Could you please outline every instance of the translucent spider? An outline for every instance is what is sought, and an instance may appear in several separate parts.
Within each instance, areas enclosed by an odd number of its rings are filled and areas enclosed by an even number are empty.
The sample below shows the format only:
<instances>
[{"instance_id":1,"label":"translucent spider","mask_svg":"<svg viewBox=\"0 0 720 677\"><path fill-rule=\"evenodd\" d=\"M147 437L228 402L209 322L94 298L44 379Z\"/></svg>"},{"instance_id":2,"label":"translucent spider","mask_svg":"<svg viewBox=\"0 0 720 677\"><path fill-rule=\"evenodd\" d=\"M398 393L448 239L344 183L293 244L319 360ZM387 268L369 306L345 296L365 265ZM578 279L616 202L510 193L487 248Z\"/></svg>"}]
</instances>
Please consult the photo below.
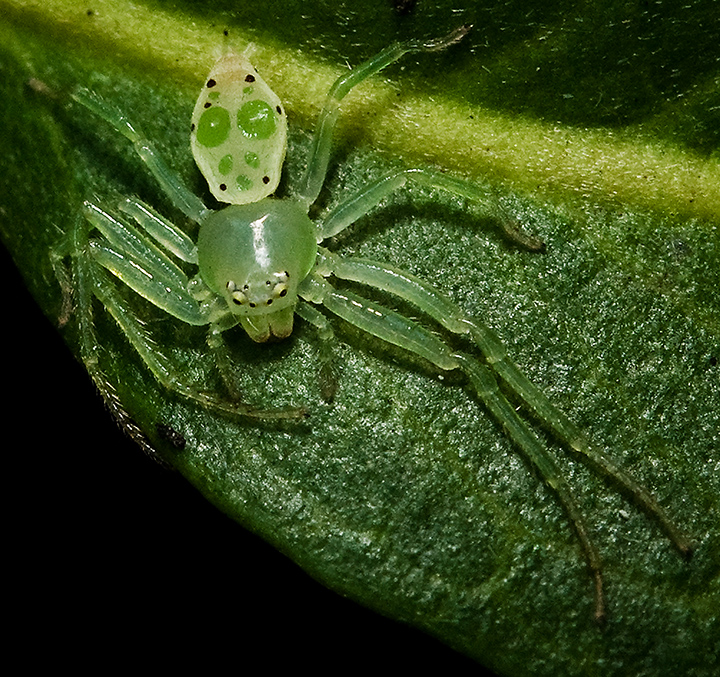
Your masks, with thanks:
<instances>
[{"instance_id":1,"label":"translucent spider","mask_svg":"<svg viewBox=\"0 0 720 677\"><path fill-rule=\"evenodd\" d=\"M87 90L79 89L72 96L132 142L139 156L177 209L200 225L197 243L142 201L126 197L119 209L136 222L134 226L95 203L84 202L84 214L52 256L63 289L74 291L83 360L97 383L96 341L91 306L94 296L108 310L152 373L165 387L223 414L262 418L293 418L305 415L302 409L266 410L195 387L154 347L143 326L117 290L110 273L159 308L189 325L209 325L208 343L216 352L221 372L228 359L221 334L238 324L258 343L291 335L295 312L318 329L323 338L333 335L327 317L318 306L372 335L426 359L440 369L463 371L473 391L556 493L576 531L594 581L596 619L605 617L601 560L570 487L554 460L498 387L498 377L572 450L582 455L624 489L642 509L654 516L681 552L689 555L693 546L646 489L585 440L579 429L509 360L500 341L490 329L465 314L445 294L398 268L371 260L343 257L318 245L341 232L409 181L447 191L484 204L492 203L487 191L473 184L426 169L397 170L373 182L332 210L322 221L314 222L307 214L324 184L340 102L352 88L408 53L442 50L461 40L470 28L462 27L443 38L425 43L414 41L394 44L337 80L329 92L316 129L304 177L296 195L282 199L269 197L278 185L286 148L286 119L282 104L243 55L221 57L209 75L194 110L191 137L192 152L215 197L231 205L216 211L209 210L164 163L151 144L124 114ZM469 337L482 354L480 358L452 350L441 338L415 321L348 291L337 291L327 279L333 277L375 287L411 304L453 334ZM168 255L199 268L192 280ZM540 242L518 234L523 244L539 249ZM72 276L68 275L61 261L72 257Z\"/></svg>"}]
</instances>

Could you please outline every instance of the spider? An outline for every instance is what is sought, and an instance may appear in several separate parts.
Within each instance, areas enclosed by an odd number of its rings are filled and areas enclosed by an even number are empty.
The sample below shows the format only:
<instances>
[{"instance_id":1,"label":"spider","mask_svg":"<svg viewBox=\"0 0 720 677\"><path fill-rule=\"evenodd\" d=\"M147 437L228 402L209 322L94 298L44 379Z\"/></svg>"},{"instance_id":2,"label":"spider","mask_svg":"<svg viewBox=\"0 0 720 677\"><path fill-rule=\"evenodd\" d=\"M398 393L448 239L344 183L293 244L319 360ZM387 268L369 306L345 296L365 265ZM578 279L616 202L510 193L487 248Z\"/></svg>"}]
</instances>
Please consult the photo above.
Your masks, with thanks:
<instances>
[{"instance_id":1,"label":"spider","mask_svg":"<svg viewBox=\"0 0 720 677\"><path fill-rule=\"evenodd\" d=\"M396 170L374 181L335 207L322 221L313 221L308 214L324 184L340 102L354 87L408 53L441 51L460 41L471 27L463 26L437 40L397 42L338 79L330 89L315 130L306 169L297 194L284 198L271 197L279 182L286 149L286 115L281 103L244 55L225 54L211 70L192 114L191 152L216 199L230 204L214 212L182 184L135 125L121 112L88 90L77 88L72 97L127 138L174 206L200 226L197 243L149 206L136 198L125 198L118 207L130 219L115 216L103 206L86 200L81 218L51 255L63 290L74 292L79 324L82 358L95 381L99 382L91 304L95 296L118 323L124 335L162 385L210 409L234 416L289 420L306 414L302 408L263 409L195 387L155 348L135 314L118 293L110 273L161 310L190 325L209 325L208 341L224 374L228 363L221 334L239 324L256 343L291 335L295 313L318 329L322 338L333 336L328 318L317 306L368 333L429 361L442 371L463 371L472 390L556 493L580 541L594 582L595 618L599 621L606 616L601 559L572 491L561 470L500 389L498 379L572 450L620 485L642 509L654 516L681 553L689 556L693 546L648 491L598 449L589 445L580 430L510 361L501 342L490 329L462 312L446 295L416 277L393 266L371 260L340 256L319 244L346 229L408 181L446 191L485 204L491 201L487 191L469 182L427 169ZM473 341L483 358L456 351L420 323L349 291L334 289L330 277L356 282L387 292L412 305L450 332ZM518 232L517 239L528 248L540 249L542 243ZM169 256L199 268L192 279ZM68 256L72 259L71 275L62 264ZM67 322L70 312L68 303L62 319Z\"/></svg>"}]
</instances>

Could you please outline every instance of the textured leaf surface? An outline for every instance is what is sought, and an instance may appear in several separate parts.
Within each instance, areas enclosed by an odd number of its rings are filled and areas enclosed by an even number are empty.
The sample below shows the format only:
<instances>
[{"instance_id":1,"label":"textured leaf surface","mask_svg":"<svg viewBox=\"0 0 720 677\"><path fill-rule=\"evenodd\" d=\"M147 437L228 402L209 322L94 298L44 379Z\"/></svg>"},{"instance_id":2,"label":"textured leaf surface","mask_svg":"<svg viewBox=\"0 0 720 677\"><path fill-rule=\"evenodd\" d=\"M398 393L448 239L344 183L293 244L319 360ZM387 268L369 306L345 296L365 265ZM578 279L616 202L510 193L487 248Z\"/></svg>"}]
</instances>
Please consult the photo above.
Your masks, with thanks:
<instances>
[{"instance_id":1,"label":"textured leaf surface","mask_svg":"<svg viewBox=\"0 0 720 677\"><path fill-rule=\"evenodd\" d=\"M392 87L378 79L349 100L329 183L319 206L323 210L388 167L425 161L474 179L489 177L505 206L548 243L546 255L518 251L481 209L431 191L407 190L338 239L333 248L400 264L441 287L465 309L496 329L523 370L597 441L653 491L700 543L693 562L683 562L652 522L551 440L589 518L605 563L610 613L605 630L593 626L590 584L578 545L557 502L462 383L340 325L335 353L340 390L330 405L319 396L317 338L301 323L291 341L257 348L238 333L229 338L237 360L238 380L249 400L263 405L306 404L313 415L304 424L250 425L219 419L160 390L103 312L97 312L105 368L129 414L165 458L218 507L283 552L329 587L395 619L415 625L501 674L712 674L711 656L718 651L720 594L718 521L720 422L720 230L719 38L708 28L712 2L696 2L674 10L651 3L645 9L560 6L543 17L520 1L476 12L437 2L401 20L387 8L307 7L307 3L274 3L272 11L212 3L212 19L197 5L171 12L113 3L94 4L92 12L58 1L35 8L32 2L2 2L3 163L0 178L0 232L43 312L56 319L61 297L47 258L49 249L77 216L82 199L111 200L134 193L177 219L124 142L62 95L77 82L92 88L131 113L192 188L208 197L188 150L187 124L197 88L229 30L231 40L256 42L256 65L287 104L292 129L285 190L298 176L321 95L346 61L355 65L399 36L437 34L467 20L477 25L465 43L445 54L419 57L388 71ZM137 303L162 348L198 380L216 378L200 331L184 327ZM170 429L185 439L182 452L168 441ZM38 80L59 96L38 93ZM75 348L72 326L64 337Z\"/></svg>"}]
</instances>

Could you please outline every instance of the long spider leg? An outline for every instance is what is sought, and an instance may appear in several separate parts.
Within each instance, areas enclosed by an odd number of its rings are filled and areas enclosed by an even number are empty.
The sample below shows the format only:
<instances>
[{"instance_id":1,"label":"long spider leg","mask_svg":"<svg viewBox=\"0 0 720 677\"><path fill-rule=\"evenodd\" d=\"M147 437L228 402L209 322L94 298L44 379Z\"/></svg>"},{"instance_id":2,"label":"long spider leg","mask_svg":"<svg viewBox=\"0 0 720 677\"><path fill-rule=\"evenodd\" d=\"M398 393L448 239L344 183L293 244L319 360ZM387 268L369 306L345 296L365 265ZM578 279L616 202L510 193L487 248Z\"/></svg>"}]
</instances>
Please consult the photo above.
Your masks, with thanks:
<instances>
[{"instance_id":1,"label":"long spider leg","mask_svg":"<svg viewBox=\"0 0 720 677\"><path fill-rule=\"evenodd\" d=\"M584 519L570 487L564 478L557 464L543 447L500 390L495 377L488 367L461 353L455 353L454 357L459 360L462 369L470 379L476 392L485 405L502 425L509 436L522 450L539 471L544 480L556 493L576 531L586 556L595 587L595 621L602 622L605 617L605 608L601 559L598 551L591 539Z\"/></svg>"},{"instance_id":2,"label":"long spider leg","mask_svg":"<svg viewBox=\"0 0 720 677\"><path fill-rule=\"evenodd\" d=\"M318 275L302 289L303 296L312 303L319 303L344 320L375 336L424 358L444 370L460 369L468 376L478 396L514 442L537 468L543 478L556 493L576 531L593 577L595 593L595 619L602 622L605 614L605 607L600 556L590 537L588 528L571 490L555 463L524 421L520 418L500 390L491 371L468 356L453 353L445 343L415 322L393 311L350 292L336 290Z\"/></svg>"},{"instance_id":3,"label":"long spider leg","mask_svg":"<svg viewBox=\"0 0 720 677\"><path fill-rule=\"evenodd\" d=\"M314 135L306 172L297 198L309 206L316 200L324 183L331 150L333 132L339 113L339 105L343 98L357 85L399 59L406 54L416 52L429 52L442 50L460 41L472 27L465 24L442 38L430 42L408 41L393 44L348 73L338 78L329 91L318 121Z\"/></svg>"},{"instance_id":4,"label":"long spider leg","mask_svg":"<svg viewBox=\"0 0 720 677\"><path fill-rule=\"evenodd\" d=\"M488 328L468 318L464 318L475 341L486 356L497 374L535 411L539 418L547 423L572 451L581 454L603 473L614 481L624 493L644 511L655 519L681 554L687 557L691 556L694 549L693 540L679 528L648 490L637 482L634 478L616 464L601 450L589 444L585 436L580 430L547 396L540 388L531 382L507 356L505 350L497 336Z\"/></svg>"},{"instance_id":5,"label":"long spider leg","mask_svg":"<svg viewBox=\"0 0 720 677\"><path fill-rule=\"evenodd\" d=\"M175 206L191 219L200 223L211 213L198 197L187 188L176 174L170 169L151 143L136 126L132 124L125 114L87 89L79 87L72 92L73 99L97 115L132 143L138 155L146 165L162 189L167 195Z\"/></svg>"},{"instance_id":6,"label":"long spider leg","mask_svg":"<svg viewBox=\"0 0 720 677\"><path fill-rule=\"evenodd\" d=\"M533 409L541 421L545 422L572 451L582 454L597 468L615 481L640 508L656 519L679 551L686 556L693 552L692 540L682 532L649 492L601 451L589 445L579 428L551 402L542 390L532 383L508 357L505 348L495 334L487 327L469 318L445 295L427 283L412 275L389 265L367 260L340 257L320 248L321 256L318 272L323 275L333 274L340 278L359 282L394 294L413 304L453 333L471 336L493 369L507 385Z\"/></svg>"},{"instance_id":7,"label":"long spider leg","mask_svg":"<svg viewBox=\"0 0 720 677\"><path fill-rule=\"evenodd\" d=\"M492 190L486 186L427 169L412 168L391 172L370 184L357 193L334 208L325 218L322 225L322 239L334 236L350 226L376 206L385 198L405 185L410 181L429 188L437 188L470 200L483 206L485 212L495 217L502 226L506 234L522 246L532 251L540 251L544 249L544 242L518 229L517 223L504 212Z\"/></svg>"}]
</instances>

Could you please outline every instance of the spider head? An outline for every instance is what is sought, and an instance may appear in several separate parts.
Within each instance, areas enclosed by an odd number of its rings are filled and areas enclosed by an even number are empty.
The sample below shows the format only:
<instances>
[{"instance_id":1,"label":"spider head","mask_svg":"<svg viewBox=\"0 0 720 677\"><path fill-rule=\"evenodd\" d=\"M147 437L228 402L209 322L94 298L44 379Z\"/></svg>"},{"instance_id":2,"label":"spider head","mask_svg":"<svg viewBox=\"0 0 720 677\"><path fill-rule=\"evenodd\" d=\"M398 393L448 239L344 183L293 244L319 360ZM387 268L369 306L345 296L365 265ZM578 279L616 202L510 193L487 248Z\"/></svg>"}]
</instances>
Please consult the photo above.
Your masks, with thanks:
<instances>
[{"instance_id":1,"label":"spider head","mask_svg":"<svg viewBox=\"0 0 720 677\"><path fill-rule=\"evenodd\" d=\"M297 302L298 286L312 268L316 256L315 227L306 214L295 202L268 198L249 205L232 205L214 213L202 224L198 240L198 259L201 278L213 292L226 300L229 312L240 317L241 323L253 340L261 342L271 337L284 338L292 332L294 308Z\"/></svg>"}]
</instances>

